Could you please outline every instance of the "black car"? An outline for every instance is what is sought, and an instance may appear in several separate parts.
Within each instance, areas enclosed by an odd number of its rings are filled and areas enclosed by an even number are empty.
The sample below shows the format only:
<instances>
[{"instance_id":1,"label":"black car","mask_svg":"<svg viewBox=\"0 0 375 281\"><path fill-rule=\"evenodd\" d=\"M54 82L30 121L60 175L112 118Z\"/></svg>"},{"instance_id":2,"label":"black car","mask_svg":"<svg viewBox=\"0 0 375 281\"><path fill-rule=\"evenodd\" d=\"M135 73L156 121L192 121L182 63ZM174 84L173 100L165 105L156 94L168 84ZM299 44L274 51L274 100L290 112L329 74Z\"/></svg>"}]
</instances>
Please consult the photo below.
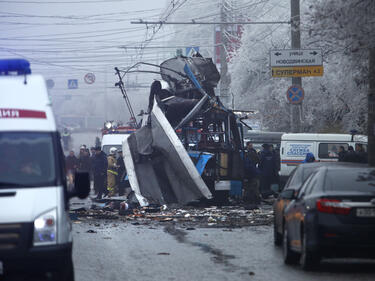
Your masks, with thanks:
<instances>
[{"instance_id":1,"label":"black car","mask_svg":"<svg viewBox=\"0 0 375 281\"><path fill-rule=\"evenodd\" d=\"M303 269L310 269L317 265L322 257L350 257L375 258L375 169L362 164L350 164L346 165L330 165L319 168L308 178L296 197L294 191L284 195L292 200L283 213L285 222L283 237L283 245L284 261L288 264L300 262Z\"/></svg>"},{"instance_id":2,"label":"black car","mask_svg":"<svg viewBox=\"0 0 375 281\"><path fill-rule=\"evenodd\" d=\"M290 198L288 198L293 190L296 195L300 189L307 178L318 168L328 165L333 165L337 163L317 162L313 163L305 163L298 166L291 174L283 190L279 195L277 199L273 204L274 216L274 244L279 247L282 243L283 233L283 227L284 223L283 219L284 215L284 211L290 202Z\"/></svg>"}]
</instances>

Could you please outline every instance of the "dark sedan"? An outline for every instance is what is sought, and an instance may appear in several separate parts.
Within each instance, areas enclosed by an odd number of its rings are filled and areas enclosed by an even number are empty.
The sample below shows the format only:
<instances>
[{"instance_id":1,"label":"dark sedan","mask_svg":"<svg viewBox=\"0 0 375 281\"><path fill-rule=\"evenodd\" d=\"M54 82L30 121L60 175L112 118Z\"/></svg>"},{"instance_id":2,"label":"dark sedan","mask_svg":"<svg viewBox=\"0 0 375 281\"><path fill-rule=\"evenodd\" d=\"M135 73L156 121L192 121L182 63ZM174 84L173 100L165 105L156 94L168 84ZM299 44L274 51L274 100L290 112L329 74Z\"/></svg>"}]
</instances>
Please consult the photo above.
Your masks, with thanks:
<instances>
[{"instance_id":1,"label":"dark sedan","mask_svg":"<svg viewBox=\"0 0 375 281\"><path fill-rule=\"evenodd\" d=\"M284 218L285 222L283 238L283 245L284 261L288 264L300 262L303 269L310 269L317 265L322 257L350 257L375 258L375 169L364 165L356 164L348 165L332 165L319 168L304 183L297 196L293 192L289 192L289 199L293 199L284 211Z\"/></svg>"},{"instance_id":2,"label":"dark sedan","mask_svg":"<svg viewBox=\"0 0 375 281\"><path fill-rule=\"evenodd\" d=\"M283 231L283 227L284 223L283 220L284 214L284 210L290 202L289 195L293 191L296 195L300 189L307 178L318 168L322 167L322 166L338 164L339 163L316 162L314 163L307 163L299 165L291 174L283 190L279 195L273 206L274 214L274 243L278 246L282 244Z\"/></svg>"}]
</instances>

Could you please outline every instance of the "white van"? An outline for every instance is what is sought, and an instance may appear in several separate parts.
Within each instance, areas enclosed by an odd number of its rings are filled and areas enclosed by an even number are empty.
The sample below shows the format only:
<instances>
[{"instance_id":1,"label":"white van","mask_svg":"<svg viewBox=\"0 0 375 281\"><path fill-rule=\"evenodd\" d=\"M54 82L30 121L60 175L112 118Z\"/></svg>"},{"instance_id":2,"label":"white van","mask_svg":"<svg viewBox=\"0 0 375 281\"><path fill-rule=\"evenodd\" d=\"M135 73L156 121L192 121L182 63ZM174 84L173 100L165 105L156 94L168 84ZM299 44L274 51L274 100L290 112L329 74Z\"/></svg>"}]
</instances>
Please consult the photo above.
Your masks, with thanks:
<instances>
[{"instance_id":1,"label":"white van","mask_svg":"<svg viewBox=\"0 0 375 281\"><path fill-rule=\"evenodd\" d=\"M118 150L122 150L122 145L123 141L125 141L131 133L133 133L136 129L131 127L119 126L118 127L117 122L111 121L106 121L104 125L104 129L102 131L101 149L105 154L109 155L109 152L110 148L114 147Z\"/></svg>"},{"instance_id":2,"label":"white van","mask_svg":"<svg viewBox=\"0 0 375 281\"><path fill-rule=\"evenodd\" d=\"M347 151L349 146L353 146L354 148L357 143L362 144L365 150L367 151L367 136L361 135L339 134L319 134L297 133L292 134L283 134L281 138L280 157L281 155L281 166L280 175L282 180L289 176L296 166L303 162L308 152L313 153L316 161L327 162L331 162L338 161L338 151L340 146L343 146Z\"/></svg>"},{"instance_id":3,"label":"white van","mask_svg":"<svg viewBox=\"0 0 375 281\"><path fill-rule=\"evenodd\" d=\"M103 135L101 143L102 149L103 152L107 154L105 155L109 155L109 152L110 148L114 147L118 150L122 150L122 145L123 141L127 139L127 137L131 134L105 134L107 135Z\"/></svg>"},{"instance_id":4,"label":"white van","mask_svg":"<svg viewBox=\"0 0 375 281\"><path fill-rule=\"evenodd\" d=\"M43 77L38 75L31 75L29 63L25 60L12 59L14 60L0 60L0 276L10 274L14 271L28 271L49 272L54 276L54 280L74 280L74 276L72 260L72 229L68 211L70 198L74 196L85 198L89 192L89 175L85 173L76 174L75 188L72 192L68 192L66 183L65 160L55 122L51 105Z\"/></svg>"}]
</instances>

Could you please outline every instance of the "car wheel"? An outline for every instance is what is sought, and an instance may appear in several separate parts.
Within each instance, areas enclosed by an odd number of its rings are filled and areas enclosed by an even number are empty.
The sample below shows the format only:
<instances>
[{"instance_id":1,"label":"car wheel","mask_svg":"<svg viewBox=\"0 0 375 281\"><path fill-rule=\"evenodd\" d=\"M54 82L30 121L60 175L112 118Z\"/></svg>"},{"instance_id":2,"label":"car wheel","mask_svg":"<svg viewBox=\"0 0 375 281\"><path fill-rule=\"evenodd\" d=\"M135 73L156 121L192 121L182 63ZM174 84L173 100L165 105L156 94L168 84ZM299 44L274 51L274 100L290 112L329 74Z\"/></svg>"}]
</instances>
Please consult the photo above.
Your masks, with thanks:
<instances>
[{"instance_id":1,"label":"car wheel","mask_svg":"<svg viewBox=\"0 0 375 281\"><path fill-rule=\"evenodd\" d=\"M294 252L290 249L290 243L286 226L284 226L283 235L283 251L284 263L287 264L297 264L298 262L298 254Z\"/></svg>"},{"instance_id":2,"label":"car wheel","mask_svg":"<svg viewBox=\"0 0 375 281\"><path fill-rule=\"evenodd\" d=\"M281 246L283 242L283 235L279 233L278 232L277 230L276 217L274 217L274 242L275 246Z\"/></svg>"},{"instance_id":3,"label":"car wheel","mask_svg":"<svg viewBox=\"0 0 375 281\"><path fill-rule=\"evenodd\" d=\"M303 230L301 234L303 236L301 240L301 249L300 264L303 270L312 270L316 268L319 264L320 260L320 255L316 252L309 250L307 246L308 237L308 233L307 232Z\"/></svg>"}]
</instances>

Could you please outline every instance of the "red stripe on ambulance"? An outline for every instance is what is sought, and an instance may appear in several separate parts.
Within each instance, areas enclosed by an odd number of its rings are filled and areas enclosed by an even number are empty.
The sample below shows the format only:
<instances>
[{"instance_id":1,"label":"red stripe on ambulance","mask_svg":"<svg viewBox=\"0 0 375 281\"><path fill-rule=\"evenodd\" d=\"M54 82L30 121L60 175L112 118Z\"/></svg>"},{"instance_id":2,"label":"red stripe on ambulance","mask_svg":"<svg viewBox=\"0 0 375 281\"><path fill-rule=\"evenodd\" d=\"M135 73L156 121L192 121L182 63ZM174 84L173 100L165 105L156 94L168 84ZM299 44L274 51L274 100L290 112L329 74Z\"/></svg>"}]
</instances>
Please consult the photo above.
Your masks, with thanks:
<instances>
[{"instance_id":1,"label":"red stripe on ambulance","mask_svg":"<svg viewBox=\"0 0 375 281\"><path fill-rule=\"evenodd\" d=\"M21 118L29 118L46 119L46 112L42 111L30 110L18 109L0 108L0 118L14 118L12 119Z\"/></svg>"}]
</instances>

